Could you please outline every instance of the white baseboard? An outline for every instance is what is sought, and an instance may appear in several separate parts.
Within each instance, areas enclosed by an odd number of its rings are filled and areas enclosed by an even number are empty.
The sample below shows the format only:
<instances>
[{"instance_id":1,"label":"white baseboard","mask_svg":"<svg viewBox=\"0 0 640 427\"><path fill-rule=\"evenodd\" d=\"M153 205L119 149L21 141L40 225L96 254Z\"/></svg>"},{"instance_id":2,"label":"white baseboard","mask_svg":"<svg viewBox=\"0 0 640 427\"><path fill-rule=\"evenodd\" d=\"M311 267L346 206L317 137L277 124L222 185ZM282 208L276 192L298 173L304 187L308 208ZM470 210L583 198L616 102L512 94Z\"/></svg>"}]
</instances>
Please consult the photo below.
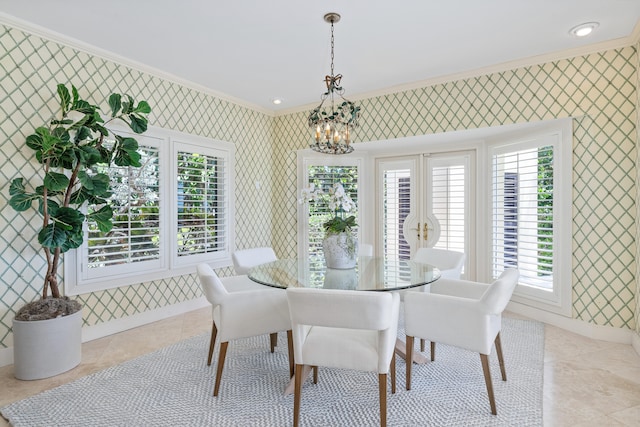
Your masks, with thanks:
<instances>
[{"instance_id":1,"label":"white baseboard","mask_svg":"<svg viewBox=\"0 0 640 427\"><path fill-rule=\"evenodd\" d=\"M82 332L82 343L87 342L157 321L205 307L209 305L205 297L200 298L153 310L118 319L92 326L83 327ZM13 364L13 347L9 347L0 349L0 367Z\"/></svg>"},{"instance_id":2,"label":"white baseboard","mask_svg":"<svg viewBox=\"0 0 640 427\"><path fill-rule=\"evenodd\" d=\"M581 320L566 317L511 301L507 306L507 310L513 313L528 317L592 339L632 345L640 356L640 336L633 331L629 329L616 328L608 326L595 325ZM636 344L632 344L635 338Z\"/></svg>"}]
</instances>

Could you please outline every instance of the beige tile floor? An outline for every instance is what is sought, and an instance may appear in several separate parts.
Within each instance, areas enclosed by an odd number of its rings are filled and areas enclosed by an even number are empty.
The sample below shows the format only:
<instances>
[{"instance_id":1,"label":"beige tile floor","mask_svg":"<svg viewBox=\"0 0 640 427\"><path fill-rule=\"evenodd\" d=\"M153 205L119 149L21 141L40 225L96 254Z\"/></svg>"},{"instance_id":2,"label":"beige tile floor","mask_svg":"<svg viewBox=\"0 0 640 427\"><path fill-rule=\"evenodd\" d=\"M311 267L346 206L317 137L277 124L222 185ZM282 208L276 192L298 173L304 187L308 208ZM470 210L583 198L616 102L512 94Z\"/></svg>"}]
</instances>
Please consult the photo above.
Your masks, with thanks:
<instances>
[{"instance_id":1,"label":"beige tile floor","mask_svg":"<svg viewBox=\"0 0 640 427\"><path fill-rule=\"evenodd\" d=\"M544 426L569 426L573 427L592 426L640 426L640 356L628 345L614 344L590 339L547 325L545 331L544 382ZM83 344L82 363L73 370L49 379L33 381L19 381L13 378L12 366L0 367L0 406L38 393L184 339L210 330L210 309L205 308ZM0 427L9 425L0 416Z\"/></svg>"}]
</instances>

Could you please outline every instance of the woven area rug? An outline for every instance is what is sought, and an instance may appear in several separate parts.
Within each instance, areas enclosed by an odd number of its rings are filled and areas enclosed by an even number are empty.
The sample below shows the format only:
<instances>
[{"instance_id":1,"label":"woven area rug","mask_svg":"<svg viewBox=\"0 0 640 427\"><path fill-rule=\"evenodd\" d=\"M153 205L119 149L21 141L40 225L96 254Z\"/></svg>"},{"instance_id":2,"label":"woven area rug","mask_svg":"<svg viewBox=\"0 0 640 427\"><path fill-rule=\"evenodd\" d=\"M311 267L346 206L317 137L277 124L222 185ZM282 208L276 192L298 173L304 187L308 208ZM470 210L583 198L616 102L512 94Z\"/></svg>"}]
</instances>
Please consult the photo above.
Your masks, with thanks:
<instances>
[{"instance_id":1,"label":"woven area rug","mask_svg":"<svg viewBox=\"0 0 640 427\"><path fill-rule=\"evenodd\" d=\"M9 405L0 410L13 426L128 426L292 426L293 410L293 395L284 396L283 391L289 381L285 334L280 334L276 353L269 353L268 336L230 342L219 398L212 397L216 359L209 368L206 364L208 334L201 335ZM436 361L414 366L411 391L405 390L405 361L397 357L397 393L388 395L388 426L542 426L543 348L543 325L539 322L504 318L502 339L508 381L502 382L495 352L491 356L491 366L498 416L491 415L479 358L477 354L442 345L437 348ZM378 385L377 374L320 368L318 384L314 385L309 378L302 388L301 426L379 426ZM399 336L405 336L400 325Z\"/></svg>"}]
</instances>

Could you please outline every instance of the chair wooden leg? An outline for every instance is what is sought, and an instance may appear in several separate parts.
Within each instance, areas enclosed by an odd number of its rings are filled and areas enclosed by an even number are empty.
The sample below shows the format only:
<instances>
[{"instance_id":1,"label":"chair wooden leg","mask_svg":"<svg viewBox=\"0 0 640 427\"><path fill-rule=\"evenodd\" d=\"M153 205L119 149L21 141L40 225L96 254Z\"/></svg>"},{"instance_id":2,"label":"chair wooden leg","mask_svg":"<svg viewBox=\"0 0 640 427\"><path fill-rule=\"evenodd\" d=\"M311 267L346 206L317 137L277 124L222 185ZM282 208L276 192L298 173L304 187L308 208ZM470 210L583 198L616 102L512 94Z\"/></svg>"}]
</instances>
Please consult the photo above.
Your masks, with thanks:
<instances>
[{"instance_id":1,"label":"chair wooden leg","mask_svg":"<svg viewBox=\"0 0 640 427\"><path fill-rule=\"evenodd\" d=\"M488 395L491 408L491 412L493 415L497 415L497 412L495 402L490 371L489 363L489 359L488 355L480 354L485 380Z\"/></svg>"},{"instance_id":2,"label":"chair wooden leg","mask_svg":"<svg viewBox=\"0 0 640 427\"><path fill-rule=\"evenodd\" d=\"M316 384L317 384L318 380L318 366L313 366L313 383Z\"/></svg>"},{"instance_id":3,"label":"chair wooden leg","mask_svg":"<svg viewBox=\"0 0 640 427\"><path fill-rule=\"evenodd\" d=\"M289 366L290 373L290 377L294 377L294 359L293 342L292 331L287 329L288 354Z\"/></svg>"},{"instance_id":4,"label":"chair wooden leg","mask_svg":"<svg viewBox=\"0 0 640 427\"><path fill-rule=\"evenodd\" d=\"M420 351L423 352L425 351L425 341L427 340L423 339L420 339Z\"/></svg>"},{"instance_id":5,"label":"chair wooden leg","mask_svg":"<svg viewBox=\"0 0 640 427\"><path fill-rule=\"evenodd\" d=\"M393 395L396 391L396 357L395 350L392 355L391 366L390 365L391 377L391 381L392 393Z\"/></svg>"},{"instance_id":6,"label":"chair wooden leg","mask_svg":"<svg viewBox=\"0 0 640 427\"><path fill-rule=\"evenodd\" d=\"M271 333L270 336L270 347L271 353L274 353L275 349L275 348L277 345L277 333Z\"/></svg>"},{"instance_id":7,"label":"chair wooden leg","mask_svg":"<svg viewBox=\"0 0 640 427\"><path fill-rule=\"evenodd\" d=\"M505 381L507 380L506 375L506 371L504 363L503 354L501 345L500 334L498 333L495 340L495 346L501 372L502 380Z\"/></svg>"},{"instance_id":8,"label":"chair wooden leg","mask_svg":"<svg viewBox=\"0 0 640 427\"><path fill-rule=\"evenodd\" d=\"M212 321L212 330L211 334L209 350L208 354L207 365L209 366L211 365L214 348L215 342L217 335L217 328L214 321L213 323Z\"/></svg>"},{"instance_id":9,"label":"chair wooden leg","mask_svg":"<svg viewBox=\"0 0 640 427\"><path fill-rule=\"evenodd\" d=\"M431 341L430 345L431 357L431 361L435 361L435 355L436 343L433 341Z\"/></svg>"},{"instance_id":10,"label":"chair wooden leg","mask_svg":"<svg viewBox=\"0 0 640 427\"><path fill-rule=\"evenodd\" d=\"M386 427L387 402L386 392L387 380L387 374L379 374L379 388L380 410L380 427Z\"/></svg>"},{"instance_id":11,"label":"chair wooden leg","mask_svg":"<svg viewBox=\"0 0 640 427\"><path fill-rule=\"evenodd\" d=\"M218 396L218 395L225 359L228 346L228 341L220 343L220 348L218 364L215 382L214 392L213 396Z\"/></svg>"},{"instance_id":12,"label":"chair wooden leg","mask_svg":"<svg viewBox=\"0 0 640 427\"><path fill-rule=\"evenodd\" d=\"M406 364L406 390L411 390L411 377L412 363L414 340L414 336L406 336L406 354L405 358Z\"/></svg>"},{"instance_id":13,"label":"chair wooden leg","mask_svg":"<svg viewBox=\"0 0 640 427\"><path fill-rule=\"evenodd\" d=\"M301 393L302 381L304 365L300 364L296 364L295 368L294 389L294 418L293 423L294 427L298 427L299 423L300 410L301 398Z\"/></svg>"}]
</instances>

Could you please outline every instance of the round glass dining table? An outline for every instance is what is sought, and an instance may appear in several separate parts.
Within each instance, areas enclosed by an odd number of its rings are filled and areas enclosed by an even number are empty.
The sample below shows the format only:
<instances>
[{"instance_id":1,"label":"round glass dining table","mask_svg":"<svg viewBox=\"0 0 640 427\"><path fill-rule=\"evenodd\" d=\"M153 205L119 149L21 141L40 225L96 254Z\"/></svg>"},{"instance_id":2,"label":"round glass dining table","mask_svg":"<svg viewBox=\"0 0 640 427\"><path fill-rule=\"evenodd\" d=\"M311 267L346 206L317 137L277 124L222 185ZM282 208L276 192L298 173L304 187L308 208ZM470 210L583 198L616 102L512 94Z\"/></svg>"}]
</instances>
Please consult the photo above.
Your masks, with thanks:
<instances>
[{"instance_id":1,"label":"round glass dining table","mask_svg":"<svg viewBox=\"0 0 640 427\"><path fill-rule=\"evenodd\" d=\"M306 259L282 259L253 267L248 274L250 279L261 284L278 288L297 287L370 291L396 291L427 285L440 278L440 271L434 266L409 260L391 259L379 257L359 257L356 266L351 269L333 269L327 268L322 257Z\"/></svg>"}]
</instances>

